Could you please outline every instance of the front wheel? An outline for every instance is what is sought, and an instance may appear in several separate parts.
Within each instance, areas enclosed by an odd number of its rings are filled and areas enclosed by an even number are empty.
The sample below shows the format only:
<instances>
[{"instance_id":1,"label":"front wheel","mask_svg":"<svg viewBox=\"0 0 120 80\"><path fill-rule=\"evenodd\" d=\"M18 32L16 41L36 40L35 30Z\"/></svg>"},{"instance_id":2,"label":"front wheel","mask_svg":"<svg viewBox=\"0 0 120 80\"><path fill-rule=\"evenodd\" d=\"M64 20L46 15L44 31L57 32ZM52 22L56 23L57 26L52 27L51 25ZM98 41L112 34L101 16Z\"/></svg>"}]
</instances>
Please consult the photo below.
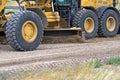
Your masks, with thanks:
<instances>
[{"instance_id":1,"label":"front wheel","mask_svg":"<svg viewBox=\"0 0 120 80\"><path fill-rule=\"evenodd\" d=\"M7 40L11 47L15 49L15 50L24 51L28 51L33 50L37 48L41 42L43 35L43 28L41 20L37 14L33 12L29 11L19 11L21 12L17 12L14 14L13 15L10 19L7 24L6 30L5 31Z\"/></svg>"}]
</instances>

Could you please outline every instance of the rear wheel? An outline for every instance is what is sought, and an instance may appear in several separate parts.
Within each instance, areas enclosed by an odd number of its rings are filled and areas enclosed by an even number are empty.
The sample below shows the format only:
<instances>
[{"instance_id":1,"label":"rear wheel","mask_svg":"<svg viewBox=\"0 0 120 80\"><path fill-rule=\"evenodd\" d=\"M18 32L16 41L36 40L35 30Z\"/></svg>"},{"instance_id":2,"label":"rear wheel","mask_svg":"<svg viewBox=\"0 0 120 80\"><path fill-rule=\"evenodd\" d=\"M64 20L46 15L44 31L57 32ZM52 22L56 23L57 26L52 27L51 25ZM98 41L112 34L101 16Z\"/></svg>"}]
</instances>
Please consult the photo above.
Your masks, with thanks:
<instances>
[{"instance_id":1,"label":"rear wheel","mask_svg":"<svg viewBox=\"0 0 120 80\"><path fill-rule=\"evenodd\" d=\"M100 23L98 33L99 36L104 37L110 37L114 36L118 33L119 27L118 20L119 22L118 18L118 14L113 10L107 10L107 12L106 10L100 19Z\"/></svg>"},{"instance_id":2,"label":"rear wheel","mask_svg":"<svg viewBox=\"0 0 120 80\"><path fill-rule=\"evenodd\" d=\"M24 51L28 51L33 50L37 48L41 42L43 36L43 32L41 20L37 14L33 12L29 11L20 11L22 12L18 12L14 14L13 15L10 19L7 24L6 30L5 31L7 40L11 47L15 49L16 50Z\"/></svg>"},{"instance_id":3,"label":"rear wheel","mask_svg":"<svg viewBox=\"0 0 120 80\"><path fill-rule=\"evenodd\" d=\"M89 10L81 10L77 12L73 18L72 25L73 26L80 27L84 32L85 30L85 37L86 39L93 38L96 36L98 29L98 17L97 16L93 11Z\"/></svg>"}]
</instances>

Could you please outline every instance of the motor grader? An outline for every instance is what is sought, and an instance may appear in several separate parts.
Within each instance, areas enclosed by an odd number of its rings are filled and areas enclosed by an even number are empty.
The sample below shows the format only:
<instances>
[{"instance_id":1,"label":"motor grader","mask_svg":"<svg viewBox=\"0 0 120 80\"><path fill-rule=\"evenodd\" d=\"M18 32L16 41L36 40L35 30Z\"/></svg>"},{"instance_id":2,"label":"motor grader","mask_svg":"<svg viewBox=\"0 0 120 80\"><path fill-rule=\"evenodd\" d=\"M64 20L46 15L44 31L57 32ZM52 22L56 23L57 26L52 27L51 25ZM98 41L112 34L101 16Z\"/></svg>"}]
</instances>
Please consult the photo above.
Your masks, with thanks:
<instances>
[{"instance_id":1,"label":"motor grader","mask_svg":"<svg viewBox=\"0 0 120 80\"><path fill-rule=\"evenodd\" d=\"M43 35L55 35L53 36L61 35L69 35L75 34L80 35L80 31L84 32L84 35L86 39L93 38L97 35L101 37L110 37L114 36L118 33L119 29L120 14L119 16L120 5L119 7L120 1L118 0L13 0L16 1L18 4L18 6L14 6L14 4L11 5L13 6L8 6L6 5L8 1L9 0L0 0L0 31L2 31L5 33L7 40L11 47L15 49L15 50L24 51L28 51L36 49L38 47L42 40ZM11 9L14 11L8 11L6 12L7 9ZM16 9L19 9L19 11L14 10Z\"/></svg>"}]
</instances>

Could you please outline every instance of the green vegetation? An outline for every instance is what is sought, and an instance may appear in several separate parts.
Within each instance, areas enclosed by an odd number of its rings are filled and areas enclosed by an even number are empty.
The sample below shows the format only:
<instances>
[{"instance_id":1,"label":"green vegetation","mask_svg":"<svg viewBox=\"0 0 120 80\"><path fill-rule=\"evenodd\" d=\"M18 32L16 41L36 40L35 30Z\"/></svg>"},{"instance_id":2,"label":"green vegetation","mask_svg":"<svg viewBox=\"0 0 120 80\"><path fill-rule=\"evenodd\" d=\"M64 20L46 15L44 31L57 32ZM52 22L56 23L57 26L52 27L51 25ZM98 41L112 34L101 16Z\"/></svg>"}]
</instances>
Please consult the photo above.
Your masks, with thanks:
<instances>
[{"instance_id":1,"label":"green vegetation","mask_svg":"<svg viewBox=\"0 0 120 80\"><path fill-rule=\"evenodd\" d=\"M113 66L107 65L102 66L102 63L96 60L91 59L89 62L79 65L74 66L76 67L68 66L67 66L61 69L55 70L57 69L44 69L40 72L38 73L37 71L37 73L34 71L24 72L26 73L17 76L15 80L120 80L120 71L117 66Z\"/></svg>"},{"instance_id":2,"label":"green vegetation","mask_svg":"<svg viewBox=\"0 0 120 80\"><path fill-rule=\"evenodd\" d=\"M15 79L12 79L13 80L120 80L120 68L117 66L120 65L120 57L116 57L118 58L111 58L107 60L106 64L104 64L99 61L95 59L92 59L87 62L83 64L79 64L75 66L72 66L68 65L60 69L61 68L57 69L45 68L38 72L39 71L34 71L34 70L23 72L12 77ZM5 73L0 74L1 77L2 75L2 80L7 80L12 80L10 79L9 79L9 75L8 72L3 72Z\"/></svg>"},{"instance_id":3,"label":"green vegetation","mask_svg":"<svg viewBox=\"0 0 120 80\"><path fill-rule=\"evenodd\" d=\"M9 76L9 73L5 71L5 72L0 73L0 77L1 79L0 80L2 79L3 80L8 80Z\"/></svg>"},{"instance_id":4,"label":"green vegetation","mask_svg":"<svg viewBox=\"0 0 120 80\"><path fill-rule=\"evenodd\" d=\"M94 68L99 68L103 65L100 61L96 60L90 60L89 65L93 67Z\"/></svg>"},{"instance_id":5,"label":"green vegetation","mask_svg":"<svg viewBox=\"0 0 120 80\"><path fill-rule=\"evenodd\" d=\"M120 57L116 57L108 59L106 63L108 64L106 65L116 65L116 66L120 65Z\"/></svg>"},{"instance_id":6,"label":"green vegetation","mask_svg":"<svg viewBox=\"0 0 120 80\"><path fill-rule=\"evenodd\" d=\"M69 66L69 65L61 69L43 69L43 70L39 72L31 71L26 72L20 75L16 76L15 80L120 80L120 71L117 66L108 65L104 65L99 61L95 59L92 59L90 60L86 63L79 65L73 66L75 67Z\"/></svg>"}]
</instances>

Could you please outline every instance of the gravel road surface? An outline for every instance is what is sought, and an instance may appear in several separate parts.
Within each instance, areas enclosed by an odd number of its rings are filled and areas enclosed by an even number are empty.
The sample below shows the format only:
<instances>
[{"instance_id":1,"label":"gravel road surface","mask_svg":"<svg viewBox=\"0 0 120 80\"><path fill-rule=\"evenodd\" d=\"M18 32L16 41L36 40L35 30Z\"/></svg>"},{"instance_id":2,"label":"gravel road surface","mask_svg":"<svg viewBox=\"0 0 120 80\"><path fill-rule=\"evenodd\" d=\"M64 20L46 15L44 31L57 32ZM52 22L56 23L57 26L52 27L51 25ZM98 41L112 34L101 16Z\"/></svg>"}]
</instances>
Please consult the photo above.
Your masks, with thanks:
<instances>
[{"instance_id":1,"label":"gravel road surface","mask_svg":"<svg viewBox=\"0 0 120 80\"><path fill-rule=\"evenodd\" d=\"M104 59L109 58L115 56L120 56L120 42L119 40L115 40L113 41L107 41L92 43L87 43L79 44L81 43L67 44L43 44L39 46L37 50L25 52L19 52L15 51L7 45L0 45L0 67L10 66L12 65L25 64L37 62L49 61L56 60L74 59L78 58L80 61L81 62L82 62L91 58L96 58L102 60L106 60Z\"/></svg>"},{"instance_id":2,"label":"gravel road surface","mask_svg":"<svg viewBox=\"0 0 120 80\"><path fill-rule=\"evenodd\" d=\"M9 71L10 75L16 75L17 73L26 71L31 70L36 70L36 71L40 70L44 68L53 68L57 67L57 68L61 66L61 67L67 65L72 65L72 66L77 64L81 64L83 62L87 62L85 61L92 59L90 58L97 59L103 61L104 61L108 58L119 56L120 56L120 35L117 36L112 38L97 38L88 40L83 43L79 42L79 41L75 43L65 43L57 44L59 43L53 44L41 44L37 49L37 50L25 52L16 51L13 49L8 45L4 45L0 44L0 73L5 71ZM71 42L70 38L69 41ZM62 39L61 41L63 41Z\"/></svg>"}]
</instances>

